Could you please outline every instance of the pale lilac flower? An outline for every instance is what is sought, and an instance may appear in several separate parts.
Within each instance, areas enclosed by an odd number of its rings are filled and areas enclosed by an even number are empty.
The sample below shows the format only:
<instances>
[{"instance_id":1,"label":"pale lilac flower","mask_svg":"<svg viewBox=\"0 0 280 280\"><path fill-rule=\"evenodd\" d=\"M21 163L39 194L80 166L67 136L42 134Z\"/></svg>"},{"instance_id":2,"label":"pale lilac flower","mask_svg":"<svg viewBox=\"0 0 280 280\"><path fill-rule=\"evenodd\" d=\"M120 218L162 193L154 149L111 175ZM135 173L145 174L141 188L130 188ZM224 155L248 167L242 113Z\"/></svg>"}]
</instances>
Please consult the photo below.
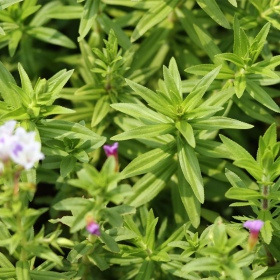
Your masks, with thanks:
<instances>
[{"instance_id":1,"label":"pale lilac flower","mask_svg":"<svg viewBox=\"0 0 280 280\"><path fill-rule=\"evenodd\" d=\"M0 158L2 165L6 162L11 160L15 163L20 165L27 170L33 167L36 162L44 158L44 156L41 152L41 146L39 142L35 141L35 132L26 132L25 128L19 127L14 131L16 125L16 121L7 121L4 125L0 126Z\"/></svg>"},{"instance_id":2,"label":"pale lilac flower","mask_svg":"<svg viewBox=\"0 0 280 280\"><path fill-rule=\"evenodd\" d=\"M4 125L0 126L0 137L3 134L12 135L15 127L16 125L16 121L10 120L12 121L7 121Z\"/></svg>"},{"instance_id":3,"label":"pale lilac flower","mask_svg":"<svg viewBox=\"0 0 280 280\"><path fill-rule=\"evenodd\" d=\"M263 226L264 224L264 222L260 220L248 220L250 221L246 221L243 225L244 227L249 229L251 231L249 232L259 233L259 232Z\"/></svg>"},{"instance_id":4,"label":"pale lilac flower","mask_svg":"<svg viewBox=\"0 0 280 280\"><path fill-rule=\"evenodd\" d=\"M13 142L13 134L12 136L16 123L16 121L9 121L4 124L5 125L0 126L0 159L3 161L7 161L10 157L10 152L11 146Z\"/></svg>"},{"instance_id":5,"label":"pale lilac flower","mask_svg":"<svg viewBox=\"0 0 280 280\"><path fill-rule=\"evenodd\" d=\"M87 222L86 230L87 228L87 230L90 234L100 236L100 228L98 224L91 219L90 218Z\"/></svg>"},{"instance_id":6,"label":"pale lilac flower","mask_svg":"<svg viewBox=\"0 0 280 280\"><path fill-rule=\"evenodd\" d=\"M36 162L44 158L44 156L41 152L41 146L39 142L35 141L35 132L27 132L21 127L20 127L15 130L12 146L10 150L10 156L13 161L18 164L22 166L27 170L33 167Z\"/></svg>"},{"instance_id":7,"label":"pale lilac flower","mask_svg":"<svg viewBox=\"0 0 280 280\"><path fill-rule=\"evenodd\" d=\"M115 143L110 146L111 145L104 145L103 147L105 152L107 156L107 157L112 156L117 157L118 153L118 142L115 142Z\"/></svg>"},{"instance_id":8,"label":"pale lilac flower","mask_svg":"<svg viewBox=\"0 0 280 280\"><path fill-rule=\"evenodd\" d=\"M250 232L249 236L248 245L250 250L252 250L255 246L258 240L258 236L260 231L264 224L264 222L260 220L249 220L251 221L246 221L243 225L243 227L248 228Z\"/></svg>"}]
</instances>

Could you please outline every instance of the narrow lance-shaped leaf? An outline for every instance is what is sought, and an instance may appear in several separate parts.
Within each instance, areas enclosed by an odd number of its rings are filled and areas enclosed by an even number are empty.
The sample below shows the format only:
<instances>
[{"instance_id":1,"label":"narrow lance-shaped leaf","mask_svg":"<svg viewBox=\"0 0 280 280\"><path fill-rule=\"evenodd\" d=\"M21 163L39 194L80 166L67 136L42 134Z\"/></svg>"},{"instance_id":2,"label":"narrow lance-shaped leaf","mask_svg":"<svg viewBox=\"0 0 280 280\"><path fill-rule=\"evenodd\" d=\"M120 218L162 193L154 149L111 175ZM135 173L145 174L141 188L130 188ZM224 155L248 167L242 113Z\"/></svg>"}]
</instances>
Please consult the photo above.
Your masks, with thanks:
<instances>
[{"instance_id":1,"label":"narrow lance-shaped leaf","mask_svg":"<svg viewBox=\"0 0 280 280\"><path fill-rule=\"evenodd\" d=\"M145 123L153 123L155 124L160 122L161 123L165 123L171 121L167 117L152 110L141 104L125 103L114 103L116 104L111 104L111 107L119 111L129 115L144 122Z\"/></svg>"},{"instance_id":2,"label":"narrow lance-shaped leaf","mask_svg":"<svg viewBox=\"0 0 280 280\"><path fill-rule=\"evenodd\" d=\"M178 155L180 167L186 179L190 185L192 189L198 200L202 203L204 202L204 190L202 178L198 160L194 151L192 147L188 144L183 142L180 136L177 136L177 143Z\"/></svg>"},{"instance_id":3,"label":"narrow lance-shaped leaf","mask_svg":"<svg viewBox=\"0 0 280 280\"><path fill-rule=\"evenodd\" d=\"M190 121L193 128L199 130L207 130L226 129L249 129L253 127L252 125L233 119L222 117L215 116L208 119L206 119Z\"/></svg>"},{"instance_id":4,"label":"narrow lance-shaped leaf","mask_svg":"<svg viewBox=\"0 0 280 280\"><path fill-rule=\"evenodd\" d=\"M176 122L175 126L180 132L188 143L192 148L195 148L196 144L195 138L194 136L194 132L192 127L187 121L181 120L183 121Z\"/></svg>"},{"instance_id":5,"label":"narrow lance-shaped leaf","mask_svg":"<svg viewBox=\"0 0 280 280\"><path fill-rule=\"evenodd\" d=\"M0 3L0 10L3 10L12 5L19 2L24 1L22 0L1 0Z\"/></svg>"},{"instance_id":6,"label":"narrow lance-shaped leaf","mask_svg":"<svg viewBox=\"0 0 280 280\"><path fill-rule=\"evenodd\" d=\"M164 66L163 68L163 72L164 80L166 86L171 100L174 105L179 105L182 101L182 93L180 92L176 82L174 78L171 74L170 70Z\"/></svg>"},{"instance_id":7,"label":"narrow lance-shaped leaf","mask_svg":"<svg viewBox=\"0 0 280 280\"><path fill-rule=\"evenodd\" d=\"M157 125L151 125L139 127L122 133L111 138L111 140L117 141L124 140L139 138L140 139L145 139L171 133L175 131L175 128L173 124L159 124Z\"/></svg>"},{"instance_id":8,"label":"narrow lance-shaped leaf","mask_svg":"<svg viewBox=\"0 0 280 280\"><path fill-rule=\"evenodd\" d=\"M72 48L76 48L76 46L74 42L60 32L54 29L47 27L37 26L39 27L32 27L31 29L27 30L27 33L31 36L35 38L51 44L58 45L64 47L74 49Z\"/></svg>"},{"instance_id":9,"label":"narrow lance-shaped leaf","mask_svg":"<svg viewBox=\"0 0 280 280\"><path fill-rule=\"evenodd\" d=\"M164 115L166 115L166 113L167 109L170 104L154 92L151 90L141 85L127 79L126 80L127 84L139 95L147 102L148 102L148 104L159 112L160 112Z\"/></svg>"},{"instance_id":10,"label":"narrow lance-shaped leaf","mask_svg":"<svg viewBox=\"0 0 280 280\"><path fill-rule=\"evenodd\" d=\"M86 2L84 6L83 11L82 17L80 23L79 30L80 38L79 36L79 41L81 41L88 33L90 29L91 29L98 12L100 0L86 0Z\"/></svg>"},{"instance_id":11,"label":"narrow lance-shaped leaf","mask_svg":"<svg viewBox=\"0 0 280 280\"><path fill-rule=\"evenodd\" d=\"M220 25L224 27L225 28L230 29L231 27L226 17L225 16L222 12L219 6L216 2L215 0L197 0L198 5L215 21Z\"/></svg>"},{"instance_id":12,"label":"narrow lance-shaped leaf","mask_svg":"<svg viewBox=\"0 0 280 280\"><path fill-rule=\"evenodd\" d=\"M20 107L21 105L20 100L17 95L17 93L13 90L10 89L10 84L12 84L16 85L16 83L13 77L10 72L6 69L2 63L1 61L0 63L0 92L4 101L16 108Z\"/></svg>"},{"instance_id":13,"label":"narrow lance-shaped leaf","mask_svg":"<svg viewBox=\"0 0 280 280\"><path fill-rule=\"evenodd\" d=\"M172 142L163 147L154 149L146 153L141 155L136 158L125 167L121 174L126 178L141 174L155 170L156 170L169 163L172 157L175 153L175 144L176 143Z\"/></svg>"},{"instance_id":14,"label":"narrow lance-shaped leaf","mask_svg":"<svg viewBox=\"0 0 280 280\"><path fill-rule=\"evenodd\" d=\"M220 65L206 75L197 83L189 94L183 102L182 105L184 111L190 111L196 107L199 102L201 102L201 99L205 93L208 88L214 80L218 74L221 68L221 65Z\"/></svg>"},{"instance_id":15,"label":"narrow lance-shaped leaf","mask_svg":"<svg viewBox=\"0 0 280 280\"><path fill-rule=\"evenodd\" d=\"M255 83L250 81L251 80L247 80L247 89L246 89L253 98L266 107L276 112L280 112L279 107L264 89Z\"/></svg>"},{"instance_id":16,"label":"narrow lance-shaped leaf","mask_svg":"<svg viewBox=\"0 0 280 280\"><path fill-rule=\"evenodd\" d=\"M155 25L164 20L169 15L179 2L179 0L168 0L163 2L157 3L155 3L154 7L149 10L142 18L137 25L131 37L131 41L133 42L140 38L144 33Z\"/></svg>"},{"instance_id":17,"label":"narrow lance-shaped leaf","mask_svg":"<svg viewBox=\"0 0 280 280\"><path fill-rule=\"evenodd\" d=\"M253 54L251 58L253 63L255 62L264 46L264 44L270 28L270 23L266 23L257 35L253 41L250 48L250 52L253 52Z\"/></svg>"},{"instance_id":18,"label":"narrow lance-shaped leaf","mask_svg":"<svg viewBox=\"0 0 280 280\"><path fill-rule=\"evenodd\" d=\"M200 223L201 205L197 198L196 197L191 187L187 181L186 180L183 174L181 169L179 167L178 172L178 186L180 197L188 215L190 221L195 228L197 228L198 227Z\"/></svg>"}]
</instances>

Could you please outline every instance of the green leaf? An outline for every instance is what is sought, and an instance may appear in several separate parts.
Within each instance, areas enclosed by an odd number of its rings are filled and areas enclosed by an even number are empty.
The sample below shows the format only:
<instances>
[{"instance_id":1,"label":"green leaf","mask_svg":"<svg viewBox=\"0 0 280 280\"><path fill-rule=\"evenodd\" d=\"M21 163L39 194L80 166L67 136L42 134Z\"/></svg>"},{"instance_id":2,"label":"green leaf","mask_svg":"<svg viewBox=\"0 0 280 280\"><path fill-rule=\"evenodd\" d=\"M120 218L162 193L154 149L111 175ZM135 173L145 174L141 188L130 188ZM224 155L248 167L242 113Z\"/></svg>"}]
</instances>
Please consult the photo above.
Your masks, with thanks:
<instances>
[{"instance_id":1,"label":"green leaf","mask_svg":"<svg viewBox=\"0 0 280 280\"><path fill-rule=\"evenodd\" d=\"M29 273L29 269L30 265L29 265L28 261L17 261L16 266L16 275L18 280L29 280L31 279Z\"/></svg>"},{"instance_id":2,"label":"green leaf","mask_svg":"<svg viewBox=\"0 0 280 280\"><path fill-rule=\"evenodd\" d=\"M81 18L78 33L79 31L80 36L78 39L78 41L80 41L85 38L85 37L88 33L92 27L95 19L98 13L99 6L100 4L100 0L86 0L86 2L83 8L82 18L81 16Z\"/></svg>"},{"instance_id":3,"label":"green leaf","mask_svg":"<svg viewBox=\"0 0 280 280\"><path fill-rule=\"evenodd\" d=\"M14 270L14 266L6 256L1 252L0 253L0 266L4 268L13 268ZM1 272L0 275L1 277Z\"/></svg>"},{"instance_id":4,"label":"green leaf","mask_svg":"<svg viewBox=\"0 0 280 280\"><path fill-rule=\"evenodd\" d=\"M92 204L89 200L82 198L76 197L72 197L74 198L67 198L60 201L53 206L54 209L59 210L66 210L70 211L75 210L79 211L78 210L84 207L86 207Z\"/></svg>"},{"instance_id":5,"label":"green leaf","mask_svg":"<svg viewBox=\"0 0 280 280\"><path fill-rule=\"evenodd\" d=\"M263 210L259 212L258 218L263 221L264 221L264 226L262 227L260 232L263 239L266 244L270 244L272 239L273 233L273 229L271 224L272 218L272 216L269 210Z\"/></svg>"},{"instance_id":6,"label":"green leaf","mask_svg":"<svg viewBox=\"0 0 280 280\"><path fill-rule=\"evenodd\" d=\"M246 81L245 74L238 73L235 77L234 84L236 95L239 98L241 98L246 88Z\"/></svg>"},{"instance_id":7,"label":"green leaf","mask_svg":"<svg viewBox=\"0 0 280 280\"><path fill-rule=\"evenodd\" d=\"M141 104L125 103L114 103L116 104L111 104L111 107L115 109L128 115L132 116L137 119L142 121L146 124L155 124L160 122L163 123L170 122L170 119L152 110Z\"/></svg>"},{"instance_id":8,"label":"green leaf","mask_svg":"<svg viewBox=\"0 0 280 280\"><path fill-rule=\"evenodd\" d=\"M139 95L153 108L162 113L163 115L167 115L166 108L170 105L166 100L162 98L157 94L151 90L141 85L127 79L126 80L127 84Z\"/></svg>"},{"instance_id":9,"label":"green leaf","mask_svg":"<svg viewBox=\"0 0 280 280\"><path fill-rule=\"evenodd\" d=\"M234 19L233 24L234 34L234 38L233 53L242 58L244 58L247 53L248 53L249 49L249 42L247 37L243 29L241 29L237 16L235 16Z\"/></svg>"},{"instance_id":10,"label":"green leaf","mask_svg":"<svg viewBox=\"0 0 280 280\"><path fill-rule=\"evenodd\" d=\"M169 69L170 73L174 80L177 88L180 95L180 98L182 98L182 85L180 73L175 59L172 57L169 63Z\"/></svg>"},{"instance_id":11,"label":"green leaf","mask_svg":"<svg viewBox=\"0 0 280 280\"><path fill-rule=\"evenodd\" d=\"M155 237L155 231L158 220L158 218L155 218L154 215L152 208L149 212L148 216L147 218L145 235L144 242L149 249L152 250L154 249Z\"/></svg>"},{"instance_id":12,"label":"green leaf","mask_svg":"<svg viewBox=\"0 0 280 280\"><path fill-rule=\"evenodd\" d=\"M0 10L3 10L12 5L19 2L24 1L22 0L0 0Z\"/></svg>"},{"instance_id":13,"label":"green leaf","mask_svg":"<svg viewBox=\"0 0 280 280\"><path fill-rule=\"evenodd\" d=\"M16 272L14 268L0 268L0 275L1 279L14 279L16 276Z\"/></svg>"},{"instance_id":14,"label":"green leaf","mask_svg":"<svg viewBox=\"0 0 280 280\"><path fill-rule=\"evenodd\" d=\"M125 199L125 203L133 206L138 207L154 199L165 186L177 168L177 166L173 163L165 166L163 164L162 168L156 170L155 172L146 174L137 181L133 187L133 194Z\"/></svg>"},{"instance_id":15,"label":"green leaf","mask_svg":"<svg viewBox=\"0 0 280 280\"><path fill-rule=\"evenodd\" d=\"M239 176L238 176L233 172L227 169L225 170L225 174L227 178L233 187L243 188L246 189L246 186Z\"/></svg>"},{"instance_id":16,"label":"green leaf","mask_svg":"<svg viewBox=\"0 0 280 280\"><path fill-rule=\"evenodd\" d=\"M57 264L56 265L60 266L62 265L62 261L60 257L53 252L52 252L50 248L44 247L40 244L36 245L30 245L26 247L26 251L30 254L34 256L36 256L45 260L48 260L53 262Z\"/></svg>"},{"instance_id":17,"label":"green leaf","mask_svg":"<svg viewBox=\"0 0 280 280\"><path fill-rule=\"evenodd\" d=\"M177 79L177 83L174 78L171 74L170 70L166 67L164 65L163 69L163 73L165 85L167 89L169 96L172 101L173 105L177 106L181 104L182 100L182 92L179 90L178 85L178 81ZM178 72L178 69L177 70ZM178 77L177 78L178 80Z\"/></svg>"},{"instance_id":18,"label":"green leaf","mask_svg":"<svg viewBox=\"0 0 280 280\"><path fill-rule=\"evenodd\" d=\"M251 44L250 50L252 62L253 63L256 61L261 52L263 48L268 34L270 29L270 26L271 24L267 22L256 36Z\"/></svg>"},{"instance_id":19,"label":"green leaf","mask_svg":"<svg viewBox=\"0 0 280 280\"><path fill-rule=\"evenodd\" d=\"M180 169L178 169L178 187L181 199L184 206L188 215L189 219L194 227L196 228L198 227L200 223L201 205L197 198L196 197L191 187L184 177L184 175Z\"/></svg>"},{"instance_id":20,"label":"green leaf","mask_svg":"<svg viewBox=\"0 0 280 280\"><path fill-rule=\"evenodd\" d=\"M220 65L206 75L197 83L189 94L185 99L182 104L183 110L188 112L189 111L193 110L201 101L201 100L205 93L208 88L214 80L218 74L221 68L221 65Z\"/></svg>"},{"instance_id":21,"label":"green leaf","mask_svg":"<svg viewBox=\"0 0 280 280\"><path fill-rule=\"evenodd\" d=\"M118 141L132 139L138 138L139 139L149 139L149 138L167 134L171 133L175 131L175 128L173 124L159 124L157 125L150 125L132 129L126 132L124 132L111 138L111 140L116 141Z\"/></svg>"},{"instance_id":22,"label":"green leaf","mask_svg":"<svg viewBox=\"0 0 280 280\"><path fill-rule=\"evenodd\" d=\"M58 31L54 29L47 27L37 26L39 27L31 27L33 28L27 30L27 33L31 36L42 41L52 44L72 49L76 48L76 46L74 42L64 35Z\"/></svg>"},{"instance_id":23,"label":"green leaf","mask_svg":"<svg viewBox=\"0 0 280 280\"><path fill-rule=\"evenodd\" d=\"M16 92L13 91L15 90L11 90L11 84L16 85L16 83L13 77L10 73L0 61L0 91L1 95L5 102L12 106L13 108L17 108L21 107L21 103Z\"/></svg>"},{"instance_id":24,"label":"green leaf","mask_svg":"<svg viewBox=\"0 0 280 280\"><path fill-rule=\"evenodd\" d=\"M192 147L188 145L189 144L183 142L180 136L177 137L177 142L178 156L181 169L187 181L190 185L194 193L198 200L202 203L204 202L204 191L200 168L199 165L196 155Z\"/></svg>"},{"instance_id":25,"label":"green leaf","mask_svg":"<svg viewBox=\"0 0 280 280\"><path fill-rule=\"evenodd\" d=\"M106 246L104 247L111 252L115 253L119 253L120 251L119 247L118 246L118 245L113 238L106 233L102 231L101 232L100 239L104 242Z\"/></svg>"},{"instance_id":26,"label":"green leaf","mask_svg":"<svg viewBox=\"0 0 280 280\"><path fill-rule=\"evenodd\" d=\"M110 268L109 264L107 263L105 259L98 255L100 254L96 253L92 253L94 254L87 255L87 257L91 263L92 263L96 266L102 271L104 271Z\"/></svg>"},{"instance_id":27,"label":"green leaf","mask_svg":"<svg viewBox=\"0 0 280 280\"><path fill-rule=\"evenodd\" d=\"M35 280L51 280L49 279L56 280L69 280L74 278L70 278L70 276L65 275L62 273L50 271L37 271L34 270L30 271L30 276Z\"/></svg>"},{"instance_id":28,"label":"green leaf","mask_svg":"<svg viewBox=\"0 0 280 280\"><path fill-rule=\"evenodd\" d=\"M196 144L195 138L194 136L194 132L192 126L186 121L177 121L175 125L176 127L180 132L188 143L192 148L195 148Z\"/></svg>"},{"instance_id":29,"label":"green leaf","mask_svg":"<svg viewBox=\"0 0 280 280\"><path fill-rule=\"evenodd\" d=\"M277 136L276 123L272 123L274 124L271 124L269 128L266 131L262 138L266 146L272 146L276 144L277 142Z\"/></svg>"},{"instance_id":30,"label":"green leaf","mask_svg":"<svg viewBox=\"0 0 280 280\"><path fill-rule=\"evenodd\" d=\"M139 38L148 30L165 19L173 10L179 2L179 0L166 0L168 1L157 3L154 6L154 7L149 10L141 19L136 26L136 27L132 34L131 39L132 42L136 41Z\"/></svg>"},{"instance_id":31,"label":"green leaf","mask_svg":"<svg viewBox=\"0 0 280 280\"><path fill-rule=\"evenodd\" d=\"M136 280L143 280L152 279L152 276L154 272L155 267L154 266L154 262L150 260L144 260L142 263L140 268L135 279Z\"/></svg>"},{"instance_id":32,"label":"green leaf","mask_svg":"<svg viewBox=\"0 0 280 280\"><path fill-rule=\"evenodd\" d=\"M11 31L10 38L8 46L10 56L13 57L15 53L19 43L21 39L23 34L22 33L20 30L14 30L12 33Z\"/></svg>"},{"instance_id":33,"label":"green leaf","mask_svg":"<svg viewBox=\"0 0 280 280\"><path fill-rule=\"evenodd\" d=\"M258 192L254 190L242 188L232 187L227 191L225 195L227 198L241 200L245 200L245 201L253 199L253 200L258 199L260 199L264 197Z\"/></svg>"},{"instance_id":34,"label":"green leaf","mask_svg":"<svg viewBox=\"0 0 280 280\"><path fill-rule=\"evenodd\" d=\"M229 3L235 7L237 7L237 1L235 0L228 0Z\"/></svg>"},{"instance_id":35,"label":"green leaf","mask_svg":"<svg viewBox=\"0 0 280 280\"><path fill-rule=\"evenodd\" d=\"M117 38L118 43L124 50L128 50L132 45L128 37L121 27L114 21L111 20L105 13L101 13L101 15L97 18L103 30L108 34L113 30Z\"/></svg>"},{"instance_id":36,"label":"green leaf","mask_svg":"<svg viewBox=\"0 0 280 280\"><path fill-rule=\"evenodd\" d=\"M245 63L243 59L241 57L234 53L221 53L223 54L218 54L214 57L218 57L217 58L231 62L238 66L243 68Z\"/></svg>"},{"instance_id":37,"label":"green leaf","mask_svg":"<svg viewBox=\"0 0 280 280\"><path fill-rule=\"evenodd\" d=\"M32 100L34 94L34 90L31 82L27 74L24 69L21 65L22 64L18 63L18 69L20 76L21 84L22 90L23 88L24 94L25 94L29 96L30 100Z\"/></svg>"},{"instance_id":38,"label":"green leaf","mask_svg":"<svg viewBox=\"0 0 280 280\"><path fill-rule=\"evenodd\" d=\"M67 260L72 263L77 263L79 259L83 257L85 254L86 256L88 252L92 250L94 245L90 243L86 240L79 243L68 253Z\"/></svg>"},{"instance_id":39,"label":"green leaf","mask_svg":"<svg viewBox=\"0 0 280 280\"><path fill-rule=\"evenodd\" d=\"M229 158L236 160L240 159L240 160L244 159L248 159L249 160L253 163L257 164L257 163L250 153L248 152L241 146L232 140L223 135L220 135L220 137L222 141L225 145L227 149L229 154Z\"/></svg>"},{"instance_id":40,"label":"green leaf","mask_svg":"<svg viewBox=\"0 0 280 280\"><path fill-rule=\"evenodd\" d=\"M64 138L73 139L79 139L81 143L77 146L79 146L87 144L87 152L98 148L104 144L106 140L106 138L98 135L86 127L80 124L61 120L43 120L37 124L38 129L40 134L42 138L63 140Z\"/></svg>"},{"instance_id":41,"label":"green leaf","mask_svg":"<svg viewBox=\"0 0 280 280\"><path fill-rule=\"evenodd\" d=\"M40 115L41 116L45 117L50 115L65 114L71 114L75 113L75 111L71 109L57 105L50 105L52 106L48 106L41 108Z\"/></svg>"},{"instance_id":42,"label":"green leaf","mask_svg":"<svg viewBox=\"0 0 280 280\"><path fill-rule=\"evenodd\" d=\"M198 47L203 49L213 62L215 61L219 64L223 63L223 61L216 59L215 58L215 54L216 55L222 52L221 51L218 46L214 42L212 37L207 31L205 28L200 27L201 23L197 20L197 16L190 11L184 6L183 5L179 8L175 9L175 11L184 29L189 36L190 38Z\"/></svg>"},{"instance_id":43,"label":"green leaf","mask_svg":"<svg viewBox=\"0 0 280 280\"><path fill-rule=\"evenodd\" d=\"M108 96L104 96L100 98L95 105L93 112L91 124L91 127L94 127L100 123L108 114L110 109L110 105L109 98Z\"/></svg>"},{"instance_id":44,"label":"green leaf","mask_svg":"<svg viewBox=\"0 0 280 280\"><path fill-rule=\"evenodd\" d=\"M77 161L76 158L70 155L65 157L64 157L61 162L60 167L60 173L62 177L66 177L75 167Z\"/></svg>"},{"instance_id":45,"label":"green leaf","mask_svg":"<svg viewBox=\"0 0 280 280\"><path fill-rule=\"evenodd\" d=\"M192 66L185 69L185 72L190 73L195 75L199 75L204 76L216 68L216 65L212 64L200 64L198 65ZM222 68L221 68L219 73L216 78L217 79L229 79L233 78L235 73L230 68L225 65L222 65ZM220 56L220 54L218 54L214 57L219 58Z\"/></svg>"},{"instance_id":46,"label":"green leaf","mask_svg":"<svg viewBox=\"0 0 280 280\"><path fill-rule=\"evenodd\" d=\"M219 6L216 2L215 0L197 0L198 5L215 21L224 28L231 29L231 27L227 19L221 10Z\"/></svg>"},{"instance_id":47,"label":"green leaf","mask_svg":"<svg viewBox=\"0 0 280 280\"><path fill-rule=\"evenodd\" d=\"M221 266L220 260L214 258L204 257L200 257L200 258L193 260L187 264L182 267L182 271L181 273L182 275L193 271L199 271L197 272L206 271L219 271L219 267Z\"/></svg>"},{"instance_id":48,"label":"green leaf","mask_svg":"<svg viewBox=\"0 0 280 280\"><path fill-rule=\"evenodd\" d=\"M265 90L261 87L255 83L250 81L251 80L247 80L247 87L246 89L250 95L252 97L264 106L274 111L279 113L280 112L279 107L273 100Z\"/></svg>"},{"instance_id":49,"label":"green leaf","mask_svg":"<svg viewBox=\"0 0 280 280\"><path fill-rule=\"evenodd\" d=\"M172 142L168 144L167 144L161 148L157 148L139 156L129 163L121 173L121 175L125 178L126 178L153 171L161 168L161 166L168 164L175 153L175 144L176 143Z\"/></svg>"},{"instance_id":50,"label":"green leaf","mask_svg":"<svg viewBox=\"0 0 280 280\"><path fill-rule=\"evenodd\" d=\"M253 127L252 125L236 120L224 117L221 117L215 116L208 119L200 120L196 120L192 122L191 123L191 124L194 129L201 130L207 130L226 129L249 129Z\"/></svg>"},{"instance_id":51,"label":"green leaf","mask_svg":"<svg viewBox=\"0 0 280 280\"><path fill-rule=\"evenodd\" d=\"M234 102L236 103L239 108L249 116L255 119L269 124L274 122L276 120L260 105L262 104L258 104L256 101L245 94L246 95L243 95L241 99L235 98L237 97L233 97Z\"/></svg>"}]
</instances>

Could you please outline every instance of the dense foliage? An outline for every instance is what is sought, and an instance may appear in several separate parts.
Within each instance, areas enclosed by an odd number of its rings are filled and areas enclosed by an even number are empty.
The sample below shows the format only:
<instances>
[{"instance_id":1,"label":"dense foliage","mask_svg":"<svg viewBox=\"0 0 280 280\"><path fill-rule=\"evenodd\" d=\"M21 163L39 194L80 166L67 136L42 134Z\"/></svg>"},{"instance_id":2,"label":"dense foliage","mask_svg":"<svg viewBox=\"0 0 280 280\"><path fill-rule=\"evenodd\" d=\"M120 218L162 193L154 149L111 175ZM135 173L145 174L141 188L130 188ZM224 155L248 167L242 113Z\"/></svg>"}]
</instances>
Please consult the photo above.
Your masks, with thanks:
<instances>
[{"instance_id":1,"label":"dense foliage","mask_svg":"<svg viewBox=\"0 0 280 280\"><path fill-rule=\"evenodd\" d=\"M4 0L0 0L0 225L0 279L35 280L63 279L84 280L99 279L137 280L206 279L278 279L280 275L280 178L279 106L280 60L280 0Z\"/></svg>"}]
</instances>

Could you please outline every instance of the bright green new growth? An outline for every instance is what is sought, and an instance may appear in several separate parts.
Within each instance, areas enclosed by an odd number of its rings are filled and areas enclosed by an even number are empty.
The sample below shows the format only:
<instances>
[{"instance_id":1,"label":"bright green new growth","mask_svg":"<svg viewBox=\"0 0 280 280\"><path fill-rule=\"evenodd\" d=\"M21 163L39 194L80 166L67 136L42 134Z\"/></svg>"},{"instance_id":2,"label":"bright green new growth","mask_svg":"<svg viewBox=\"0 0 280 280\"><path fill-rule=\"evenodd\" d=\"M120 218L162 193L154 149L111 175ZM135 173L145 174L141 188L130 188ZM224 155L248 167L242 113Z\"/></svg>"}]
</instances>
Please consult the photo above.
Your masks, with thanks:
<instances>
[{"instance_id":1,"label":"bright green new growth","mask_svg":"<svg viewBox=\"0 0 280 280\"><path fill-rule=\"evenodd\" d=\"M205 140L205 133L225 128L238 129L247 129L252 127L251 125L222 116L214 116L217 112L223 109L219 101L213 100L213 97L206 100L209 104L205 105L202 101L207 90L219 72L220 66L210 72L198 82L187 96L183 97L181 78L174 58L170 60L169 67L163 67L163 74L164 80L159 80L159 90L155 92L134 82L127 80L128 85L146 102L148 106L136 104L117 103L110 106L115 109L127 114L139 120L137 127L110 138L115 141L134 139L146 139L155 138L165 141L155 149L144 154L135 159L122 171L122 175L126 178L148 172L152 172L163 169L166 165L173 169L172 165L177 164L178 172L183 174L179 181L181 197L183 203L189 216L192 221L193 225L198 226L199 222L199 209L198 202L204 203L204 193L202 177L198 159L196 153L196 146L200 148L200 143L195 140ZM215 95L226 95L224 103L232 96L232 92L222 92ZM193 193L198 201L194 200L191 204L188 198ZM176 154L178 156L175 164L174 159ZM191 191L183 189L191 187ZM192 204L196 205L194 208Z\"/></svg>"}]
</instances>

